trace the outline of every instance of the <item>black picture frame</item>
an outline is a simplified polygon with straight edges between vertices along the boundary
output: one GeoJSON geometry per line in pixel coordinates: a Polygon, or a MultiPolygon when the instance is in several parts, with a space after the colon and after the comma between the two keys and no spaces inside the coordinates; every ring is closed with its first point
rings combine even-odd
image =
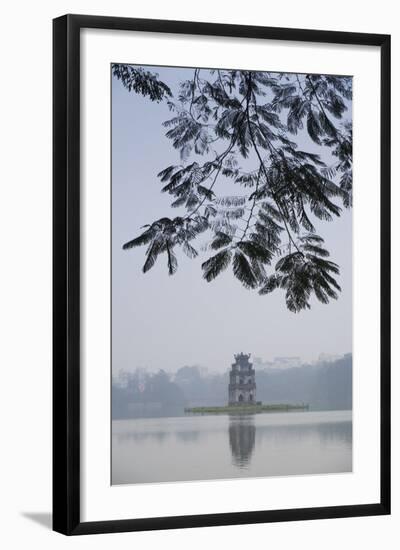
{"type": "Polygon", "coordinates": [[[70,535],[255,523],[381,515],[390,513],[390,35],[339,32],[238,25],[79,15],[65,15],[53,21],[53,213],[53,275],[54,279],[53,294],[53,530],[70,535]],[[80,30],[88,28],[245,38],[370,46],[379,46],[381,51],[381,170],[380,174],[381,212],[381,321],[380,393],[381,407],[380,476],[381,490],[380,501],[369,504],[229,513],[88,522],[81,522],[80,515],[80,78],[80,30]]]}

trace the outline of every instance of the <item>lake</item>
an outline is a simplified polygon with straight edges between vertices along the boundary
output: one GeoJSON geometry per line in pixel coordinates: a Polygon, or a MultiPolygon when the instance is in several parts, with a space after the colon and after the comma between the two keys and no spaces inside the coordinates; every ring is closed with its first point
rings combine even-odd
{"type": "Polygon", "coordinates": [[[352,411],[308,411],[243,415],[214,415],[118,420],[112,421],[112,484],[142,483],[277,476],[348,472],[352,472],[352,411]]]}

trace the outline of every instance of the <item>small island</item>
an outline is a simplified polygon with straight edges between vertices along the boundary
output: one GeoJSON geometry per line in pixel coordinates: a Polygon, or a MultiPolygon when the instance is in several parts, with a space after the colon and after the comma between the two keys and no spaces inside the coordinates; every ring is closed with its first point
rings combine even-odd
{"type": "Polygon", "coordinates": [[[264,404],[260,401],[256,401],[256,393],[255,370],[249,360],[250,354],[239,353],[235,355],[235,361],[231,367],[228,390],[228,404],[224,406],[210,406],[190,407],[184,409],[185,413],[199,414],[234,413],[239,414],[250,413],[273,412],[283,412],[290,411],[309,410],[309,405],[304,403],[298,404],[289,404],[285,403],[273,404],[264,404]]]}

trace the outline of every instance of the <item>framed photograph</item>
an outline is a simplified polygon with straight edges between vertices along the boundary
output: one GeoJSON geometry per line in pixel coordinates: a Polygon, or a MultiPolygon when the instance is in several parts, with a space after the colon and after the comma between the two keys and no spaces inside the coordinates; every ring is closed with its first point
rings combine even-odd
{"type": "Polygon", "coordinates": [[[74,15],[54,19],[54,485],[53,507],[54,530],[68,535],[390,514],[390,37],[385,35],[74,15]]]}

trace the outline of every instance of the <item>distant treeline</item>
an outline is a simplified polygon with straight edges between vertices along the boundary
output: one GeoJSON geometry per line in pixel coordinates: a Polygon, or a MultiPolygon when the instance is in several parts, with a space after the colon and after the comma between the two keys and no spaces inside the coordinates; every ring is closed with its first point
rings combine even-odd
{"type": "MultiPolygon", "coordinates": [[[[157,373],[148,373],[140,368],[134,372],[123,372],[113,380],[112,391],[112,418],[125,418],[149,416],[176,416],[184,413],[184,407],[214,406],[225,405],[227,401],[228,381],[228,371],[220,374],[209,374],[197,366],[184,366],[171,374],[161,370],[157,373]]],[[[291,368],[262,368],[256,365],[257,400],[266,403],[308,403],[313,410],[352,409],[352,354],[346,354],[341,358],[331,361],[322,361],[291,368]]]]}

